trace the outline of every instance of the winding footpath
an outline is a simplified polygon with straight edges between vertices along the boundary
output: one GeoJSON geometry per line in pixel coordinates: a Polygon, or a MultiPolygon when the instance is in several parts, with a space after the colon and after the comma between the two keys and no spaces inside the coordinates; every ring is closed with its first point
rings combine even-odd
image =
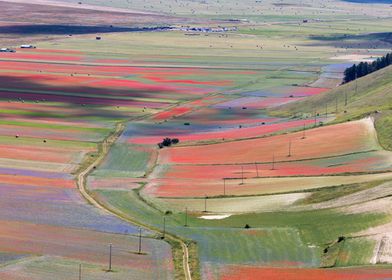
{"type": "MultiPolygon", "coordinates": [[[[125,123],[118,123],[115,128],[115,129],[108,137],[104,139],[98,152],[99,152],[98,157],[89,165],[82,170],[77,174],[77,185],[80,192],[87,202],[108,214],[113,215],[120,219],[137,226],[142,227],[156,233],[162,234],[162,232],[130,219],[126,217],[122,216],[111,210],[106,207],[93,198],[88,192],[86,188],[87,177],[94,169],[97,166],[102,162],[108,153],[111,147],[118,139],[121,135],[125,129],[125,123]]],[[[182,248],[183,254],[183,260],[182,260],[184,272],[185,280],[192,280],[191,273],[189,265],[189,254],[187,245],[180,239],[166,233],[166,236],[180,243],[182,248]]]]}

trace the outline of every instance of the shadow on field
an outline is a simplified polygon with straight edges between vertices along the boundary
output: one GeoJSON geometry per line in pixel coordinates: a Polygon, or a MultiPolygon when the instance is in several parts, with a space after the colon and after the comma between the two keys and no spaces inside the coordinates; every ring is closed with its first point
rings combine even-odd
{"type": "Polygon", "coordinates": [[[16,25],[0,26],[0,34],[6,34],[29,35],[49,35],[86,34],[102,33],[125,32],[137,32],[162,31],[169,30],[172,28],[167,26],[159,27],[140,27],[142,28],[134,27],[133,28],[127,27],[103,26],[93,26],[71,25],[38,25],[32,24],[30,25],[16,25]]]}
{"type": "Polygon", "coordinates": [[[355,3],[374,4],[392,4],[392,0],[343,0],[341,1],[355,3]]]}
{"type": "MultiPolygon", "coordinates": [[[[76,86],[52,85],[50,79],[44,80],[49,84],[36,83],[33,79],[5,76],[0,76],[0,101],[14,103],[33,103],[55,108],[57,107],[61,108],[80,109],[80,117],[97,116],[114,118],[123,117],[129,113],[122,110],[125,107],[133,107],[135,112],[142,111],[147,108],[160,108],[166,105],[165,100],[169,93],[164,90],[150,90],[123,88],[76,86]],[[149,98],[161,98],[162,101],[148,101],[149,98]],[[141,101],[137,98],[145,98],[145,101],[141,101]]],[[[50,111],[46,109],[41,110],[42,106],[36,106],[32,105],[29,110],[29,117],[34,118],[39,118],[43,116],[52,117],[61,117],[56,110],[50,111]]],[[[29,105],[24,105],[29,109],[29,105]]],[[[71,117],[78,117],[74,115],[71,117]]]]}
{"type": "Polygon", "coordinates": [[[342,48],[365,48],[367,49],[388,47],[388,48],[392,46],[392,32],[382,32],[384,33],[379,33],[357,34],[359,35],[351,34],[339,34],[328,36],[311,36],[308,38],[314,41],[318,41],[317,43],[307,44],[313,46],[332,46],[342,48]]]}

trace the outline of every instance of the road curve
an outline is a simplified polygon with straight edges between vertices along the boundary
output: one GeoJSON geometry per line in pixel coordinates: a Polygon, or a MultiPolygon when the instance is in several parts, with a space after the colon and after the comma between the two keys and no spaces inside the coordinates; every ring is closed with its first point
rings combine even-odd
{"type": "MultiPolygon", "coordinates": [[[[101,150],[98,156],[95,161],[88,166],[77,174],[77,185],[79,190],[82,195],[89,203],[110,215],[113,215],[120,219],[132,224],[142,227],[154,232],[162,234],[162,233],[156,230],[127,218],[116,213],[107,208],[96,200],[87,192],[86,187],[86,180],[90,172],[103,161],[109,151],[111,146],[116,142],[123,132],[125,128],[125,123],[118,123],[115,128],[115,131],[103,140],[101,150]]],[[[191,274],[189,266],[189,254],[187,245],[180,239],[166,233],[170,238],[180,243],[182,248],[183,254],[183,265],[185,280],[192,280],[191,274]]]]}

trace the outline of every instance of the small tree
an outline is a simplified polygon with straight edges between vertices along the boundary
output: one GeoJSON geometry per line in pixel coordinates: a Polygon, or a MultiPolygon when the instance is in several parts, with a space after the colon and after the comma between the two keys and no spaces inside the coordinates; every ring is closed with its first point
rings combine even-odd
{"type": "Polygon", "coordinates": [[[164,138],[162,142],[163,147],[164,146],[168,146],[166,147],[171,146],[172,142],[170,138],[166,137],[168,138],[164,138]]]}
{"type": "Polygon", "coordinates": [[[338,239],[337,243],[338,242],[339,243],[345,240],[346,238],[343,236],[339,236],[338,239]]]}

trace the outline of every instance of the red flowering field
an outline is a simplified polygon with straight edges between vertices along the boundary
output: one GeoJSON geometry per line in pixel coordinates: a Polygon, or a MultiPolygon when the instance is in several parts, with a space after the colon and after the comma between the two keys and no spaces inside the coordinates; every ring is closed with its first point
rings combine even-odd
{"type": "MultiPolygon", "coordinates": [[[[269,137],[215,144],[210,145],[177,147],[160,151],[159,163],[192,164],[235,164],[261,162],[271,162],[274,154],[276,161],[290,161],[335,156],[378,149],[378,146],[374,130],[368,120],[361,120],[347,123],[313,129],[307,131],[304,139],[303,132],[299,132],[269,137]],[[291,155],[289,158],[289,145],[291,141],[291,155]]],[[[292,123],[299,125],[304,123],[302,121],[285,123],[277,126],[288,126],[292,123]]],[[[252,128],[248,130],[245,127],[244,131],[257,131],[257,128],[252,128]]],[[[262,134],[262,127],[258,133],[262,134]]],[[[241,136],[241,129],[239,129],[239,133],[241,136]]]]}
{"type": "Polygon", "coordinates": [[[392,275],[392,269],[388,268],[362,268],[328,269],[314,269],[292,268],[274,268],[252,267],[232,267],[225,269],[221,276],[216,279],[225,280],[249,280],[253,279],[274,280],[299,280],[297,279],[306,280],[384,280],[391,279],[392,275]]]}
{"type": "Polygon", "coordinates": [[[319,177],[329,175],[335,175],[362,174],[370,172],[383,172],[391,170],[390,162],[392,155],[388,152],[383,151],[379,148],[373,125],[368,118],[363,120],[311,129],[306,131],[305,135],[301,132],[297,132],[269,137],[244,140],[208,145],[190,145],[174,147],[160,150],[158,163],[165,167],[159,173],[155,173],[153,180],[146,186],[146,192],[155,196],[168,197],[176,196],[181,197],[188,197],[209,195],[214,196],[222,194],[223,178],[226,178],[226,191],[232,195],[245,195],[286,191],[297,189],[301,185],[305,188],[309,188],[313,183],[315,187],[320,187],[342,183],[359,182],[367,179],[358,177],[319,177]],[[246,184],[241,184],[243,178],[246,184]],[[349,181],[340,181],[345,178],[349,181]],[[308,176],[302,178],[298,176],[308,176]]]}

